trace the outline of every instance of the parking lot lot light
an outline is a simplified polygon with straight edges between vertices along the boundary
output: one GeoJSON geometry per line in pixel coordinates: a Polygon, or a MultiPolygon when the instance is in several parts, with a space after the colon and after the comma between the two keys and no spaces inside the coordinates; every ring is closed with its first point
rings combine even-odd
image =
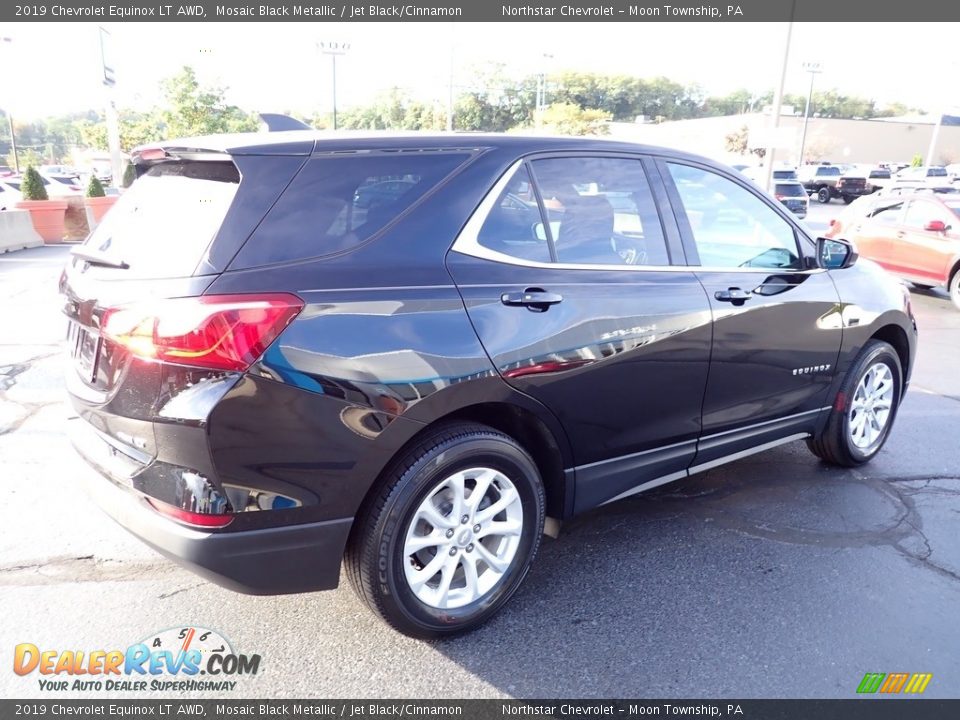
{"type": "Polygon", "coordinates": [[[821,62],[815,62],[807,61],[802,64],[804,70],[810,74],[810,80],[804,115],[804,120],[798,159],[798,165],[803,165],[806,139],[807,135],[814,83],[815,75],[823,72],[821,62]]]}

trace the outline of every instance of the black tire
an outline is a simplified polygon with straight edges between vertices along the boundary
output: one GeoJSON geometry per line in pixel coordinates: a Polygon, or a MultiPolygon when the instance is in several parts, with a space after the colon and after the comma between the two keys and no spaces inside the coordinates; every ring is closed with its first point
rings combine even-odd
{"type": "Polygon", "coordinates": [[[818,201],[822,204],[826,204],[830,202],[831,198],[831,194],[829,188],[825,187],[821,187],[817,193],[817,197],[818,201]]]}
{"type": "Polygon", "coordinates": [[[844,204],[848,205],[852,203],[855,198],[851,196],[846,195],[842,197],[844,204]]]}
{"type": "Polygon", "coordinates": [[[345,566],[353,588],[372,610],[395,629],[411,637],[428,639],[457,634],[474,629],[489,619],[507,602],[523,581],[539,548],[545,516],[545,495],[537,466],[527,452],[512,438],[487,426],[470,423],[458,423],[437,428],[396,460],[379,489],[358,518],[345,555],[345,566]],[[523,522],[518,546],[511,562],[497,583],[477,600],[461,607],[441,609],[427,604],[417,597],[406,578],[403,564],[413,561],[413,556],[404,558],[404,544],[407,531],[420,505],[439,484],[456,472],[479,466],[494,469],[510,479],[521,500],[523,522]]]}
{"type": "Polygon", "coordinates": [[[855,467],[867,463],[878,453],[885,443],[894,424],[902,395],[903,383],[903,372],[899,357],[891,344],[878,340],[870,340],[864,347],[850,368],[839,390],[838,398],[822,431],[807,441],[809,449],[817,456],[827,463],[843,467],[855,467]],[[877,363],[884,363],[889,367],[894,381],[894,392],[889,416],[878,439],[865,449],[858,448],[850,438],[851,404],[858,385],[867,371],[877,363]]]}
{"type": "Polygon", "coordinates": [[[949,283],[948,288],[950,297],[955,307],[960,311],[960,267],[954,273],[949,283]]]}

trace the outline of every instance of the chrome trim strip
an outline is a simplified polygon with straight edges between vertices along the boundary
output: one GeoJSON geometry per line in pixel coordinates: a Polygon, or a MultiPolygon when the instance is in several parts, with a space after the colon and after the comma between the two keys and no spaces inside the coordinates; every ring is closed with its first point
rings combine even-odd
{"type": "Polygon", "coordinates": [[[770,449],[797,440],[809,437],[810,433],[803,432],[791,435],[715,459],[708,462],[693,466],[689,470],[690,475],[700,472],[770,449]]]}
{"type": "Polygon", "coordinates": [[[614,497],[601,503],[598,507],[621,500],[671,482],[677,481],[701,472],[774,448],[778,446],[809,437],[810,433],[797,433],[792,435],[716,459],[709,462],[694,466],[686,470],[674,472],[645,482],[614,497]]]}
{"type": "Polygon", "coordinates": [[[668,483],[688,477],[688,471],[684,470],[673,473],[645,482],[610,499],[600,504],[602,506],[668,483]]]}
{"type": "Polygon", "coordinates": [[[689,440],[647,450],[598,461],[578,466],[572,469],[576,471],[583,470],[615,462],[623,461],[657,452],[660,452],[688,445],[695,446],[698,440],[689,440]]]}
{"type": "Polygon", "coordinates": [[[697,442],[701,442],[735,433],[740,433],[773,424],[803,417],[810,415],[817,414],[825,410],[831,409],[831,406],[826,406],[821,408],[781,417],[766,421],[709,435],[701,436],[697,442]]]}

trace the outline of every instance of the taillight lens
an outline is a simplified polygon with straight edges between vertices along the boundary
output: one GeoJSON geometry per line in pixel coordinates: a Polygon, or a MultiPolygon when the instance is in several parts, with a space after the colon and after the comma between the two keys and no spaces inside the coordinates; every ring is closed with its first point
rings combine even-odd
{"type": "Polygon", "coordinates": [[[776,199],[781,201],[785,199],[786,196],[781,194],[776,194],[775,197],[776,199]]]}
{"type": "Polygon", "coordinates": [[[295,296],[287,294],[267,294],[263,295],[226,295],[171,299],[107,309],[100,324],[102,336],[120,345],[138,357],[214,369],[244,371],[257,359],[301,310],[304,303],[295,296]]]}

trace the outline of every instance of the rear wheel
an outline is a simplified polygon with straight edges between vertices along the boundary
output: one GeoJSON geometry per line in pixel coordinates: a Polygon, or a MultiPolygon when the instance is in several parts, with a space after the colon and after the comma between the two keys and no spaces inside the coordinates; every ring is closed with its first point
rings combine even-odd
{"type": "Polygon", "coordinates": [[[854,467],[870,461],[884,445],[894,422],[902,393],[902,369],[898,355],[890,344],[878,340],[871,340],[866,345],[848,372],[824,429],[816,436],[808,440],[808,446],[813,453],[828,463],[845,467],[854,467]]]}
{"type": "Polygon", "coordinates": [[[829,189],[827,187],[823,187],[818,190],[817,195],[817,199],[821,204],[825,204],[829,203],[831,198],[829,189]]]}
{"type": "Polygon", "coordinates": [[[842,197],[844,204],[848,205],[852,203],[855,198],[851,196],[846,195],[842,197]]]}
{"type": "Polygon", "coordinates": [[[950,281],[948,288],[951,300],[957,309],[960,309],[960,267],[954,273],[950,281]]]}
{"type": "Polygon", "coordinates": [[[545,501],[542,484],[534,461],[512,438],[483,425],[455,424],[432,433],[400,459],[359,521],[345,558],[351,584],[368,606],[397,630],[411,636],[425,639],[464,632],[483,624],[507,602],[525,577],[537,551],[543,530],[545,501]]]}

